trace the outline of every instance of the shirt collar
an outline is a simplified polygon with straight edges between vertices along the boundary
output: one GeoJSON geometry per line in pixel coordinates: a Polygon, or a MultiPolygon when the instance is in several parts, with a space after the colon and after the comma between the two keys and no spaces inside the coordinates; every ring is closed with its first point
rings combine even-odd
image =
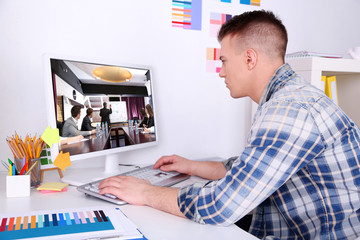
{"type": "Polygon", "coordinates": [[[77,125],[78,123],[78,121],[76,119],[72,117],[72,118],[77,125]]]}
{"type": "Polygon", "coordinates": [[[289,79],[289,76],[293,75],[295,71],[293,71],[288,63],[285,63],[277,69],[272,77],[268,83],[263,93],[259,103],[259,106],[263,105],[263,104],[269,100],[274,92],[276,92],[279,87],[280,86],[289,79]]]}

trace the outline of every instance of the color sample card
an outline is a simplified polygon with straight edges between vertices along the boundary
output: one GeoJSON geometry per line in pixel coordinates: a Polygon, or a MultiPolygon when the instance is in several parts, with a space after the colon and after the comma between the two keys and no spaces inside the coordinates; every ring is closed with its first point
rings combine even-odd
{"type": "Polygon", "coordinates": [[[228,14],[220,13],[212,13],[214,12],[210,13],[210,37],[217,37],[219,31],[222,25],[228,21],[228,20],[232,18],[232,15],[228,14]]]}
{"type": "Polygon", "coordinates": [[[256,6],[260,6],[260,0],[240,0],[240,4],[251,5],[256,6]]]}
{"type": "Polygon", "coordinates": [[[221,69],[221,62],[219,58],[220,56],[220,48],[207,48],[206,51],[206,71],[208,72],[219,73],[221,69]]]}
{"type": "Polygon", "coordinates": [[[86,237],[96,237],[115,236],[124,233],[124,229],[119,222],[121,222],[119,215],[122,214],[120,210],[115,211],[114,208],[103,207],[99,208],[87,208],[60,210],[54,210],[33,212],[18,214],[0,214],[0,239],[27,239],[44,237],[46,239],[80,239],[86,237]]]}
{"type": "Polygon", "coordinates": [[[202,6],[202,0],[188,0],[184,1],[172,0],[172,26],[175,27],[191,30],[201,30],[202,6]]]}

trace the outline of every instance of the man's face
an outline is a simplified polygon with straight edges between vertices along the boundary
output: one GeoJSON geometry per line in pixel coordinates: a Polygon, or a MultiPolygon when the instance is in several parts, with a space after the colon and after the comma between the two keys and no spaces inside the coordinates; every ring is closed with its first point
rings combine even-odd
{"type": "Polygon", "coordinates": [[[230,91],[230,95],[234,98],[239,98],[244,97],[249,95],[248,89],[249,89],[251,82],[249,78],[249,74],[247,62],[246,55],[245,51],[240,51],[236,44],[236,38],[229,36],[225,36],[221,42],[221,50],[220,59],[222,62],[222,67],[219,76],[225,79],[226,86],[230,91]]]}

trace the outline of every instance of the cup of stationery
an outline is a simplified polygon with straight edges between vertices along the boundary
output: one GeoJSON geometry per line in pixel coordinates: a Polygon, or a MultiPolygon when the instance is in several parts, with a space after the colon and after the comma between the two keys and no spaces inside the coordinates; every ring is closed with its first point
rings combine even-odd
{"type": "Polygon", "coordinates": [[[41,167],[40,158],[35,158],[37,159],[32,159],[28,160],[28,166],[24,166],[26,165],[24,163],[24,159],[15,159],[15,165],[18,172],[19,172],[20,174],[24,167],[27,169],[23,171],[28,175],[30,175],[30,181],[31,187],[35,187],[39,185],[40,185],[41,175],[41,167]]]}

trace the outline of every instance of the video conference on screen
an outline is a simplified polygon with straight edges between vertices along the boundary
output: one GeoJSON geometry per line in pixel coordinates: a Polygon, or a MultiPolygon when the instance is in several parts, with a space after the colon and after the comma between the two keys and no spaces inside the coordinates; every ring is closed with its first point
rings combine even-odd
{"type": "Polygon", "coordinates": [[[63,144],[60,144],[59,151],[68,152],[72,155],[104,150],[113,148],[124,147],[156,141],[156,133],[149,134],[144,132],[141,126],[136,127],[135,124],[139,124],[143,119],[141,112],[141,108],[146,109],[146,105],[152,106],[153,98],[152,94],[150,69],[127,66],[114,66],[101,64],[60,59],[51,59],[51,66],[53,93],[56,123],[60,133],[61,139],[68,139],[62,135],[62,128],[66,120],[71,117],[71,108],[76,105],[81,107],[78,123],[78,129],[81,130],[82,122],[87,113],[87,109],[91,108],[94,112],[91,116],[91,126],[102,128],[99,135],[98,133],[85,136],[83,140],[71,142],[71,138],[63,144]],[[109,110],[111,105],[110,122],[106,132],[101,122],[100,112],[103,107],[105,102],[109,110]]]}

